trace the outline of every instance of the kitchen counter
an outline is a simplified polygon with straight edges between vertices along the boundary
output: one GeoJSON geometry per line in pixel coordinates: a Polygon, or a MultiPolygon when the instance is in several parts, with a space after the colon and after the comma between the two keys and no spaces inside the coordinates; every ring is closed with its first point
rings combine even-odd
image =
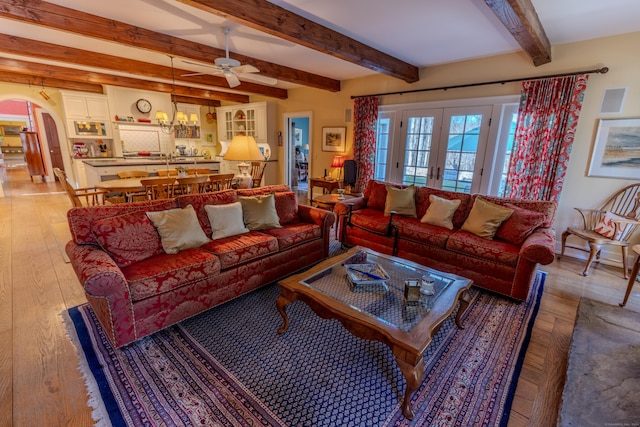
{"type": "Polygon", "coordinates": [[[91,187],[104,180],[118,179],[118,172],[137,170],[143,170],[149,172],[149,176],[157,176],[157,171],[161,169],[173,169],[177,166],[183,166],[189,168],[207,168],[213,173],[219,173],[220,167],[220,161],[188,156],[180,157],[170,160],[167,167],[166,159],[155,156],[153,157],[142,157],[124,158],[120,157],[100,158],[74,158],[74,163],[77,169],[76,174],[78,178],[78,185],[82,187],[91,187]]]}
{"type": "MultiPolygon", "coordinates": [[[[166,165],[167,161],[158,157],[149,157],[123,158],[80,158],[84,164],[94,167],[134,166],[155,165],[166,165]]],[[[211,159],[205,159],[201,157],[194,158],[194,157],[185,156],[173,159],[169,161],[169,165],[196,165],[214,163],[220,164],[219,161],[211,159]]]]}

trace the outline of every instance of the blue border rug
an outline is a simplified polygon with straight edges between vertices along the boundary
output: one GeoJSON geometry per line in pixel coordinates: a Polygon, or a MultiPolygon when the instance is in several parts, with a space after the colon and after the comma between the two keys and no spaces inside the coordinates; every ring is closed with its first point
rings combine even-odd
{"type": "Polygon", "coordinates": [[[425,353],[425,378],[411,399],[416,418],[410,422],[403,417],[400,406],[405,387],[405,381],[390,350],[383,344],[354,337],[337,321],[320,319],[303,302],[297,301],[287,307],[291,327],[281,336],[275,331],[283,323],[274,303],[280,291],[276,284],[259,289],[119,350],[112,348],[88,305],[82,305],[68,311],[82,357],[82,368],[90,390],[95,418],[105,425],[124,426],[361,426],[506,425],[519,375],[539,306],[546,274],[539,271],[527,302],[519,303],[472,287],[472,302],[463,318],[466,328],[459,331],[451,318],[445,322],[425,353]]]}

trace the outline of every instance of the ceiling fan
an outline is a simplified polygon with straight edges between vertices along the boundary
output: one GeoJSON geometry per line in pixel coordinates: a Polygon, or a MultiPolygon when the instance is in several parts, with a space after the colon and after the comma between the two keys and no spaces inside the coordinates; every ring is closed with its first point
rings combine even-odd
{"type": "Polygon", "coordinates": [[[277,79],[265,76],[259,75],[259,69],[251,65],[243,65],[238,61],[229,57],[229,43],[228,36],[231,30],[230,28],[224,27],[226,56],[223,58],[216,58],[213,65],[204,65],[199,63],[183,60],[183,62],[193,65],[203,66],[214,70],[208,73],[194,73],[184,74],[181,76],[212,75],[224,75],[231,89],[240,85],[240,79],[250,81],[261,84],[272,85],[277,84],[277,79]]]}

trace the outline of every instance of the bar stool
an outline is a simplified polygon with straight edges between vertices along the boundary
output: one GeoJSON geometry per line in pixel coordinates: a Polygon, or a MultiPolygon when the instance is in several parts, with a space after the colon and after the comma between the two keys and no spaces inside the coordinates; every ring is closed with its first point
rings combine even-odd
{"type": "Polygon", "coordinates": [[[636,278],[640,269],[640,244],[635,244],[637,245],[632,246],[631,250],[636,254],[636,258],[634,263],[627,287],[623,302],[618,305],[623,308],[627,302],[634,284],[635,284],[636,278]]]}

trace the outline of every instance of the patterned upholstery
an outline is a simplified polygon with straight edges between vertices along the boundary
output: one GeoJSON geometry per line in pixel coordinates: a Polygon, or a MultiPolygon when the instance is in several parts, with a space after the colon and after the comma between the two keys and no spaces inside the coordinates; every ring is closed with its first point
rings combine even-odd
{"type": "Polygon", "coordinates": [[[66,251],[87,299],[97,316],[105,332],[116,347],[120,347],[245,293],[309,266],[327,257],[329,249],[330,230],[335,217],[332,212],[298,204],[296,198],[287,185],[278,185],[246,190],[231,190],[193,195],[184,195],[174,199],[70,209],[68,216],[72,239],[66,246],[66,251]],[[200,225],[207,234],[211,235],[211,228],[204,206],[208,204],[221,204],[237,202],[239,194],[248,196],[275,193],[276,207],[283,228],[246,233],[210,242],[198,248],[188,249],[173,255],[158,252],[157,244],[145,219],[147,211],[157,211],[192,205],[196,211],[200,225]]]}
{"type": "MultiPolygon", "coordinates": [[[[341,238],[346,245],[362,245],[383,253],[396,255],[436,269],[460,275],[474,280],[475,285],[521,300],[526,299],[538,265],[552,263],[555,253],[555,232],[553,228],[557,206],[554,202],[502,198],[491,196],[481,196],[487,201],[508,207],[517,211],[498,229],[494,240],[483,239],[459,229],[466,219],[477,196],[427,187],[416,187],[415,196],[417,218],[393,216],[393,226],[397,228],[398,237],[386,235],[390,218],[383,215],[386,193],[386,183],[372,180],[367,185],[362,197],[352,199],[336,204],[334,210],[343,231],[341,238]],[[450,200],[458,199],[462,202],[452,217],[453,230],[420,222],[430,204],[429,197],[433,195],[450,200]],[[350,209],[351,204],[352,216],[347,219],[350,209]],[[342,226],[348,222],[353,225],[342,226]]],[[[399,188],[407,186],[393,185],[399,188]]]]}

